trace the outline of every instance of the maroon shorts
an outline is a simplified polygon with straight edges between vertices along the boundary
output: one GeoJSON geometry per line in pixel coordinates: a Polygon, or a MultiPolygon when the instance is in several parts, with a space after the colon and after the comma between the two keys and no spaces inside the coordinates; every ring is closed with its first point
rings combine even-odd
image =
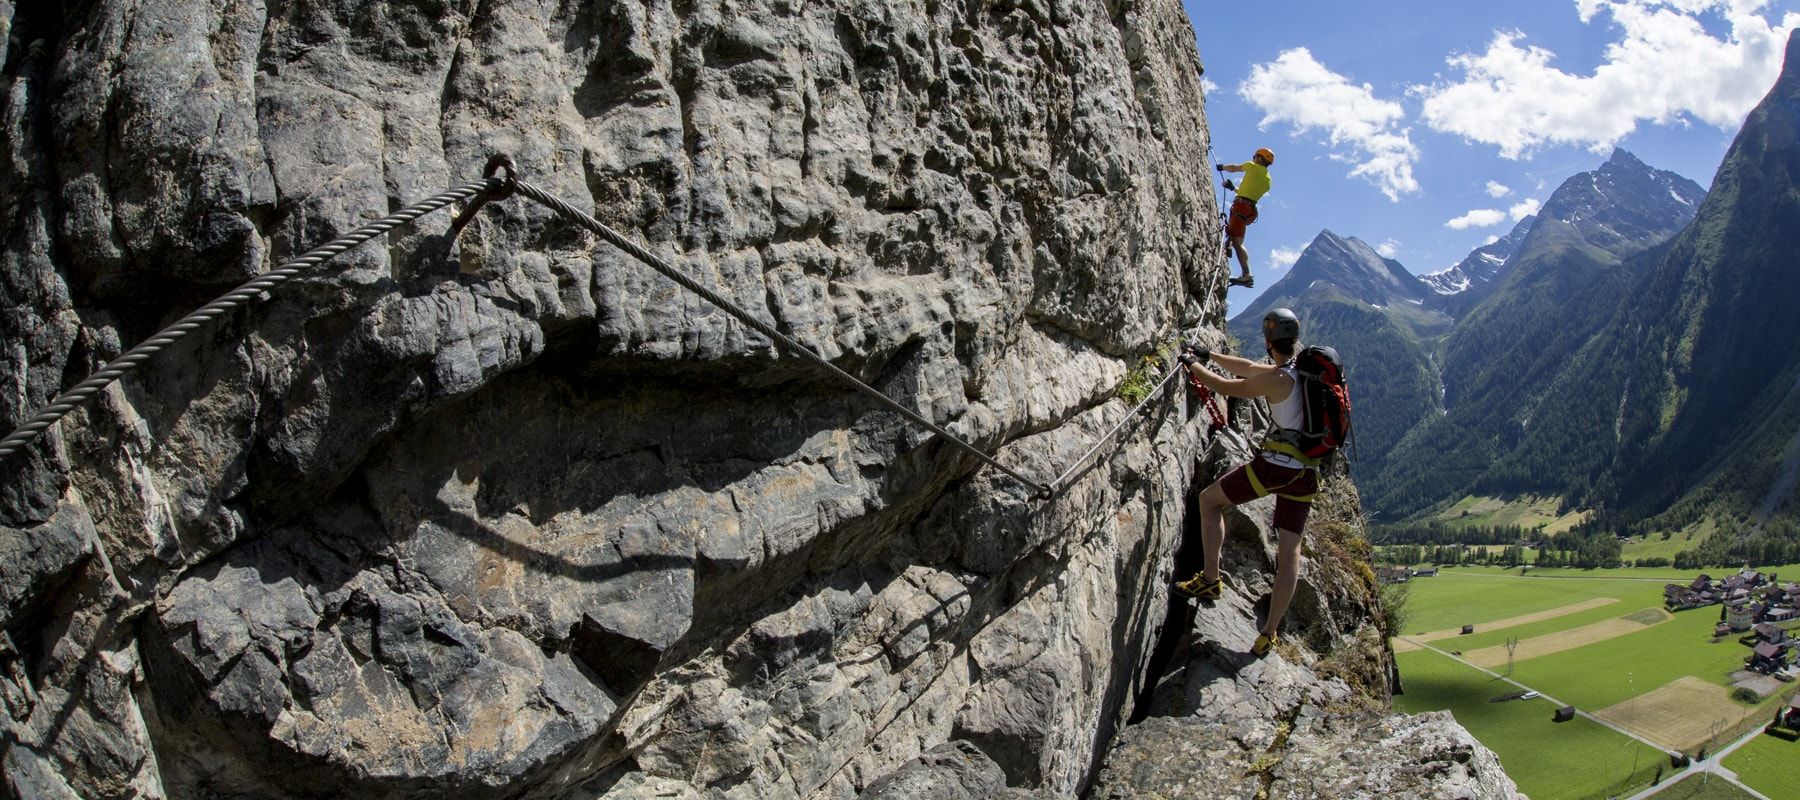
{"type": "Polygon", "coordinates": [[[1242,197],[1237,197],[1231,207],[1226,232],[1228,238],[1235,239],[1242,239],[1245,235],[1247,226],[1254,222],[1257,218],[1257,209],[1254,203],[1242,197]]]}
{"type": "Polygon", "coordinates": [[[1299,534],[1303,532],[1313,497],[1318,490],[1319,480],[1317,468],[1289,468],[1272,463],[1260,452],[1254,460],[1230,471],[1217,482],[1228,500],[1235,506],[1272,494],[1277,496],[1273,519],[1274,527],[1299,534]]]}

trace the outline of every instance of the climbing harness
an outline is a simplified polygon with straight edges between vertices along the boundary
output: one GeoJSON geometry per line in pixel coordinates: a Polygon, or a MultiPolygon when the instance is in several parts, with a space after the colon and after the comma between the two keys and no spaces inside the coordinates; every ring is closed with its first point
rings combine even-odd
{"type": "Polygon", "coordinates": [[[521,194],[575,222],[765,336],[783,348],[838,377],[872,399],[1036,491],[1038,499],[1049,499],[1064,488],[1077,471],[1159,396],[1181,368],[1170,371],[1144,401],[1127,414],[1054,480],[1043,484],[1010,467],[828,361],[824,357],[752,315],[586,213],[518,177],[514,163],[507,156],[493,156],[485,166],[482,180],[461,184],[352,231],[285,263],[216,299],[124,353],[75,386],[57,396],[0,442],[0,459],[21,450],[44,431],[114,381],[140,367],[146,360],[202,325],[251,302],[269,299],[271,289],[377,236],[460,201],[470,201],[453,220],[450,233],[453,239],[486,203],[521,194]]]}

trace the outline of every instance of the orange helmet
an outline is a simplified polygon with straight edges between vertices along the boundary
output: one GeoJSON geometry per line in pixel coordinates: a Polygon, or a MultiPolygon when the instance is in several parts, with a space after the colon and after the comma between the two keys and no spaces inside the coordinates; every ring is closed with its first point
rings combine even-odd
{"type": "Polygon", "coordinates": [[[1267,163],[1272,165],[1274,158],[1273,152],[1269,149],[1265,147],[1263,148],[1258,148],[1253,155],[1257,156],[1261,156],[1267,163]]]}

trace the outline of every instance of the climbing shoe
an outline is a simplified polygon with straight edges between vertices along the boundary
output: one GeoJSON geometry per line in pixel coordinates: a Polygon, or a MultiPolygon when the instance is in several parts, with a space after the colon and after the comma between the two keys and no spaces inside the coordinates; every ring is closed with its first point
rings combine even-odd
{"type": "Polygon", "coordinates": [[[1228,281],[1229,285],[1247,288],[1254,288],[1254,279],[1250,276],[1231,277],[1228,281]]]}
{"type": "Polygon", "coordinates": [[[1259,658],[1265,656],[1279,640],[1277,636],[1271,636],[1264,634],[1259,634],[1252,647],[1252,654],[1259,658]]]}
{"type": "Polygon", "coordinates": [[[1175,583],[1174,588],[1181,593],[1192,598],[1211,601],[1220,599],[1222,595],[1224,582],[1222,578],[1210,582],[1205,580],[1201,574],[1196,573],[1190,579],[1175,583]]]}

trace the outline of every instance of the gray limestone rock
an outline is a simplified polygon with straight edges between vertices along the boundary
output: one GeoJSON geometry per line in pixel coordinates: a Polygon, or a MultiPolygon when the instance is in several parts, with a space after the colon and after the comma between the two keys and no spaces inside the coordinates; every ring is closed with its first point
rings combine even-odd
{"type": "Polygon", "coordinates": [[[952,741],[934,748],[872,784],[858,796],[858,800],[983,800],[997,796],[1006,788],[1004,775],[997,765],[978,748],[965,741],[952,741]]]}
{"type": "Polygon", "coordinates": [[[0,629],[12,630],[15,621],[35,618],[43,612],[42,605],[54,597],[73,576],[84,558],[91,554],[96,535],[93,523],[82,506],[71,502],[59,505],[52,517],[40,524],[16,528],[0,526],[0,629]]]}
{"type": "Polygon", "coordinates": [[[1224,723],[1217,717],[1157,717],[1127,731],[1110,754],[1095,788],[1085,796],[1098,800],[1150,797],[1288,798],[1405,798],[1421,800],[1511,800],[1522,797],[1501,769],[1498,759],[1443,712],[1410,716],[1302,705],[1277,718],[1239,718],[1224,723]]]}
{"type": "MultiPolygon", "coordinates": [[[[878,406],[691,293],[523,198],[489,203],[454,242],[447,212],[410,223],[184,338],[0,467],[5,633],[0,673],[8,789],[23,797],[851,798],[937,775],[966,795],[1070,797],[1088,785],[1108,744],[1146,700],[1186,498],[1225,458],[1179,396],[1162,399],[1048,499],[878,406]]],[[[706,286],[1008,465],[1044,480],[1059,474],[1127,412],[1118,385],[1169,340],[1221,331],[1223,302],[1194,34],[1178,2],[637,2],[418,0],[375,4],[110,0],[71,7],[0,0],[0,338],[0,422],[16,425],[72,381],[229,287],[377,217],[475,176],[490,153],[510,153],[530,182],[619,228],[706,286]]],[[[1352,573],[1325,551],[1296,610],[1313,648],[1356,639],[1371,615],[1352,573]]],[[[1248,588],[1270,569],[1267,538],[1238,520],[1230,560],[1248,588]]],[[[1235,701],[1257,709],[1317,694],[1297,684],[1288,697],[1235,701]]],[[[1238,647],[1239,620],[1204,633],[1238,647]]]]}

